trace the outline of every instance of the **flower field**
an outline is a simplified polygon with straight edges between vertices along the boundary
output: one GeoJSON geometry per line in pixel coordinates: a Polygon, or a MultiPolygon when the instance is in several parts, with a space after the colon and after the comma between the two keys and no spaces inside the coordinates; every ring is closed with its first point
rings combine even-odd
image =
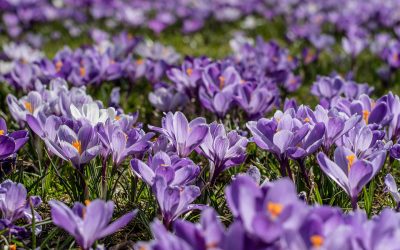
{"type": "Polygon", "coordinates": [[[2,249],[84,249],[187,250],[224,250],[307,249],[400,250],[400,160],[400,1],[396,0],[167,0],[0,0],[0,245],[2,249]]]}

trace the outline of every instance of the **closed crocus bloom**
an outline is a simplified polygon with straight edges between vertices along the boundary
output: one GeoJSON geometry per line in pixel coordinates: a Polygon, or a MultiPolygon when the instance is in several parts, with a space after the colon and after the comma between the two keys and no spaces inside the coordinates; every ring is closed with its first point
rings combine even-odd
{"type": "Polygon", "coordinates": [[[96,133],[91,125],[84,125],[76,132],[66,125],[61,125],[57,132],[57,136],[54,141],[49,141],[51,148],[48,148],[55,154],[61,158],[65,160],[69,160],[76,168],[80,169],[87,163],[99,154],[101,149],[101,145],[99,141],[98,137],[96,133]]]}
{"type": "Polygon", "coordinates": [[[162,127],[160,128],[152,126],[149,126],[149,128],[155,131],[165,135],[174,146],[178,155],[181,157],[186,157],[196,148],[202,143],[208,131],[208,125],[206,125],[204,118],[197,118],[193,120],[189,123],[186,118],[184,114],[180,112],[174,113],[170,112],[165,115],[162,119],[162,127]]]}
{"type": "Polygon", "coordinates": [[[0,161],[11,156],[21,149],[29,139],[27,131],[23,130],[16,131],[9,133],[7,129],[7,126],[4,119],[0,117],[0,161]]]}
{"type": "Polygon", "coordinates": [[[352,151],[344,147],[337,147],[334,153],[334,161],[332,161],[322,152],[317,155],[317,159],[321,170],[340,186],[351,198],[353,209],[357,209],[357,198],[363,187],[372,179],[382,166],[386,157],[386,152],[382,151],[376,154],[374,158],[369,161],[356,158],[358,157],[352,151]]]}
{"type": "Polygon", "coordinates": [[[210,162],[210,181],[214,183],[219,174],[229,168],[240,164],[244,162],[246,155],[246,147],[248,142],[247,138],[241,136],[235,131],[226,132],[224,126],[215,122],[214,122],[209,125],[209,131],[205,138],[203,142],[200,146],[198,151],[208,158],[210,162]]]}
{"type": "Polygon", "coordinates": [[[203,209],[204,205],[191,204],[200,194],[200,189],[196,186],[192,185],[188,186],[168,186],[167,179],[166,181],[165,176],[158,175],[154,178],[154,182],[152,188],[157,200],[162,216],[163,222],[166,227],[170,227],[172,222],[182,215],[192,210],[197,209],[203,209]]]}
{"type": "Polygon", "coordinates": [[[258,119],[263,116],[266,112],[270,111],[275,105],[277,100],[278,95],[277,91],[273,89],[269,89],[268,86],[259,84],[251,83],[246,83],[240,84],[235,92],[234,98],[243,110],[244,109],[248,116],[250,120],[258,119]]]}
{"type": "Polygon", "coordinates": [[[163,152],[157,152],[154,156],[150,157],[147,164],[142,161],[134,158],[131,162],[131,166],[134,173],[151,187],[154,183],[155,176],[162,176],[166,180],[168,185],[173,186],[178,186],[187,185],[194,181],[198,176],[200,170],[199,166],[195,165],[190,159],[186,158],[180,158],[176,156],[170,156],[163,152]]]}
{"type": "Polygon", "coordinates": [[[386,176],[384,181],[387,189],[389,191],[397,205],[397,210],[399,210],[400,208],[400,195],[396,182],[394,178],[391,174],[386,175],[386,176]]]}
{"type": "Polygon", "coordinates": [[[183,106],[188,101],[188,97],[183,93],[179,92],[176,92],[173,88],[169,87],[170,88],[168,88],[162,87],[158,88],[153,92],[149,93],[149,94],[148,98],[152,105],[161,111],[167,112],[168,111],[174,111],[178,108],[183,106]]]}
{"type": "Polygon", "coordinates": [[[331,106],[331,102],[333,98],[340,95],[342,91],[344,83],[343,81],[344,80],[339,77],[332,78],[330,77],[318,77],[317,81],[314,83],[311,89],[311,93],[316,96],[320,99],[320,105],[321,105],[325,108],[330,108],[331,106]]]}
{"type": "Polygon", "coordinates": [[[51,207],[51,215],[53,223],[57,226],[67,231],[70,235],[74,237],[76,241],[82,249],[86,250],[91,248],[96,241],[114,233],[129,223],[136,215],[136,210],[128,213],[111,223],[112,216],[114,208],[114,203],[111,201],[95,200],[91,202],[86,202],[86,206],[79,202],[75,203],[72,209],[70,208],[60,201],[53,200],[49,202],[51,207]]]}

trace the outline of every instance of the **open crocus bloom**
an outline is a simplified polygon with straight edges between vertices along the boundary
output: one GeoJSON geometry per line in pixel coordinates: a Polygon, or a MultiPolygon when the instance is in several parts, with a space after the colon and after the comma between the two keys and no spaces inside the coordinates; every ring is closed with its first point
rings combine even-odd
{"type": "Polygon", "coordinates": [[[386,155],[385,151],[375,155],[375,158],[370,161],[359,159],[357,157],[352,151],[344,147],[337,147],[334,153],[334,161],[331,161],[324,153],[320,152],[317,157],[321,170],[339,185],[351,198],[353,207],[356,206],[358,195],[362,189],[375,175],[382,166],[384,162],[386,155]]]}
{"type": "Polygon", "coordinates": [[[52,200],[50,202],[52,219],[54,224],[62,228],[72,235],[80,246],[85,250],[90,249],[96,240],[103,238],[115,232],[129,223],[133,219],[137,212],[138,211],[133,211],[126,214],[110,224],[114,208],[114,203],[111,201],[95,200],[91,202],[86,202],[86,206],[79,202],[75,203],[72,209],[68,207],[60,201],[52,200]]]}
{"type": "Polygon", "coordinates": [[[0,160],[2,160],[11,156],[15,153],[21,148],[23,147],[28,140],[28,132],[24,130],[21,130],[10,133],[8,133],[7,127],[4,119],[0,117],[0,160]]]}
{"type": "Polygon", "coordinates": [[[91,103],[83,104],[82,108],[78,109],[74,104],[71,104],[71,108],[70,106],[72,117],[77,120],[81,120],[87,122],[93,126],[97,125],[99,123],[105,123],[107,119],[111,119],[114,120],[116,116],[116,112],[114,108],[102,109],[99,108],[98,103],[94,102],[91,103]]]}
{"type": "Polygon", "coordinates": [[[98,138],[97,134],[94,130],[91,125],[86,124],[80,128],[77,133],[66,125],[61,125],[58,130],[56,138],[52,141],[48,141],[52,147],[48,148],[55,154],[61,158],[65,160],[70,160],[75,167],[80,168],[91,160],[99,154],[101,149],[101,145],[98,138]]]}
{"type": "Polygon", "coordinates": [[[162,120],[162,128],[151,126],[149,128],[160,133],[165,135],[174,146],[177,152],[180,157],[186,157],[197,147],[202,143],[208,131],[208,126],[205,122],[205,119],[200,117],[193,120],[189,123],[185,116],[182,112],[177,112],[174,114],[170,111],[162,120]]]}

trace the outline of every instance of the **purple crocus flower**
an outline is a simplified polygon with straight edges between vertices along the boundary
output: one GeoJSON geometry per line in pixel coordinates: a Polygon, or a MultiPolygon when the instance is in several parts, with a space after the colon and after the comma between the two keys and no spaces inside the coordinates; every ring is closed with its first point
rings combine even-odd
{"type": "Polygon", "coordinates": [[[298,199],[294,185],[290,180],[285,178],[274,182],[265,184],[260,188],[249,176],[238,176],[225,191],[228,205],[234,217],[242,222],[245,231],[263,243],[268,244],[273,242],[281,237],[286,230],[295,230],[299,227],[303,217],[307,212],[306,205],[298,199]]]}
{"type": "Polygon", "coordinates": [[[242,84],[241,84],[236,88],[234,96],[235,100],[239,105],[247,114],[250,119],[258,119],[273,108],[277,101],[279,92],[275,89],[271,89],[265,84],[257,84],[254,82],[247,82],[242,84]]]}
{"type": "Polygon", "coordinates": [[[48,142],[53,146],[49,149],[55,154],[61,158],[65,160],[69,160],[76,168],[81,169],[83,165],[87,163],[99,154],[101,149],[101,145],[99,141],[98,136],[91,125],[84,125],[77,130],[76,132],[66,125],[62,125],[58,129],[56,139],[48,142]]]}
{"type": "MultiPolygon", "coordinates": [[[[0,221],[2,225],[6,227],[1,229],[8,229],[13,234],[17,233],[22,233],[26,232],[26,228],[20,228],[13,224],[22,219],[30,223],[34,216],[36,223],[42,220],[39,214],[35,210],[32,216],[31,204],[35,208],[41,204],[41,198],[36,196],[27,197],[27,190],[22,184],[13,182],[11,180],[7,180],[0,184],[0,207],[1,217],[0,221]]],[[[35,232],[38,233],[41,231],[41,227],[36,227],[35,232]]]]}
{"type": "Polygon", "coordinates": [[[5,159],[13,155],[23,147],[28,140],[29,139],[27,131],[23,130],[16,131],[9,133],[8,132],[5,120],[2,118],[0,118],[0,161],[5,159]]]}
{"type": "Polygon", "coordinates": [[[150,140],[154,135],[154,133],[149,133],[145,134],[142,130],[138,129],[129,129],[128,131],[124,131],[120,124],[113,122],[115,121],[107,120],[105,124],[99,124],[96,128],[99,138],[103,145],[103,147],[106,151],[106,155],[111,154],[115,166],[119,166],[129,155],[140,155],[146,152],[151,146],[150,140]]]}
{"type": "Polygon", "coordinates": [[[193,120],[189,123],[186,118],[184,114],[180,112],[174,113],[170,112],[165,115],[162,119],[162,127],[160,128],[152,126],[149,126],[149,128],[155,131],[165,135],[174,146],[178,155],[181,157],[186,157],[197,147],[202,143],[208,131],[208,127],[205,122],[205,119],[200,117],[193,120]]]}
{"type": "Polygon", "coordinates": [[[134,249],[137,250],[144,250],[142,249],[149,250],[191,250],[194,248],[189,243],[173,234],[168,231],[165,227],[159,220],[155,220],[155,221],[151,223],[150,227],[154,238],[154,240],[147,242],[140,242],[136,243],[134,249]]]}
{"type": "Polygon", "coordinates": [[[281,111],[277,111],[273,119],[262,118],[257,121],[251,121],[247,123],[247,127],[252,133],[254,142],[261,148],[270,152],[273,153],[280,163],[281,165],[281,174],[284,176],[291,176],[287,153],[289,149],[297,145],[305,138],[308,133],[310,128],[307,124],[303,124],[301,121],[294,117],[295,113],[293,109],[289,109],[283,113],[281,111]]]}
{"type": "Polygon", "coordinates": [[[359,194],[362,189],[376,174],[382,166],[386,157],[386,152],[382,151],[375,154],[375,157],[369,161],[362,159],[358,159],[355,153],[344,147],[337,147],[334,153],[334,161],[331,161],[325,154],[321,152],[316,156],[321,170],[333,180],[350,196],[353,208],[353,209],[357,209],[357,199],[359,194]]]}
{"type": "Polygon", "coordinates": [[[189,186],[169,186],[167,181],[164,176],[156,175],[152,188],[158,202],[162,216],[163,224],[168,228],[170,227],[172,222],[178,218],[181,215],[189,211],[196,209],[201,209],[205,207],[202,205],[191,204],[200,194],[200,189],[196,186],[193,185],[189,186]]]}
{"type": "Polygon", "coordinates": [[[190,159],[186,158],[180,158],[176,156],[170,156],[163,152],[157,152],[153,157],[149,157],[148,164],[147,164],[142,161],[134,158],[131,162],[131,166],[134,173],[151,187],[154,183],[154,179],[158,176],[162,176],[166,180],[168,185],[173,186],[178,186],[187,185],[193,182],[197,177],[200,171],[199,166],[195,165],[190,159]]]}
{"type": "Polygon", "coordinates": [[[396,203],[396,209],[399,210],[400,208],[400,193],[397,186],[396,182],[394,178],[391,174],[387,174],[384,181],[387,189],[389,191],[393,198],[396,203]]]}
{"type": "Polygon", "coordinates": [[[91,202],[87,202],[86,206],[78,202],[75,203],[72,209],[70,208],[60,201],[53,200],[49,202],[51,207],[51,215],[53,222],[56,226],[61,227],[73,236],[82,249],[87,250],[91,248],[96,241],[107,236],[112,234],[129,223],[136,215],[137,211],[130,212],[121,217],[110,224],[108,223],[111,221],[114,208],[114,203],[111,201],[95,200],[91,202]]]}
{"type": "Polygon", "coordinates": [[[343,86],[343,80],[339,77],[334,78],[326,77],[318,77],[316,82],[313,85],[311,89],[311,93],[316,96],[320,99],[320,105],[321,105],[325,108],[330,108],[332,99],[340,94],[342,90],[343,86]]]}
{"type": "Polygon", "coordinates": [[[236,131],[231,131],[228,133],[226,133],[224,126],[215,122],[214,122],[209,125],[209,131],[205,137],[203,142],[197,150],[210,160],[210,179],[211,183],[214,183],[219,174],[231,167],[238,165],[244,162],[246,155],[246,147],[249,139],[239,135],[236,131]]]}
{"type": "Polygon", "coordinates": [[[236,71],[234,67],[229,66],[224,69],[222,63],[220,64],[214,63],[216,64],[211,64],[203,71],[202,76],[202,81],[203,85],[199,88],[199,95],[200,101],[205,108],[215,113],[219,117],[224,117],[225,115],[231,107],[233,102],[233,93],[235,88],[241,82],[241,78],[240,74],[236,71]]]}
{"type": "Polygon", "coordinates": [[[30,91],[27,96],[25,96],[19,100],[14,96],[10,94],[8,95],[7,96],[7,103],[10,110],[10,112],[12,116],[18,123],[23,124],[26,120],[26,115],[29,114],[36,116],[41,110],[45,110],[45,105],[41,96],[39,92],[35,91],[30,91]]]}
{"type": "Polygon", "coordinates": [[[148,97],[151,104],[159,110],[162,111],[166,112],[171,111],[175,111],[177,108],[182,107],[188,102],[188,98],[185,94],[180,92],[176,92],[172,87],[167,88],[163,87],[158,87],[154,92],[150,92],[148,97]]]}

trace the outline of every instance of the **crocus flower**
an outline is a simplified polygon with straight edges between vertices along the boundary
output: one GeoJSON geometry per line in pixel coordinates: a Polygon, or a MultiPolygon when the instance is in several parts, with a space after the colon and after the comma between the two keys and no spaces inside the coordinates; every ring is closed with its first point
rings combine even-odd
{"type": "Polygon", "coordinates": [[[94,127],[95,126],[99,123],[105,123],[106,119],[110,119],[114,120],[116,116],[116,112],[114,108],[102,109],[99,108],[98,103],[94,102],[90,103],[83,104],[81,110],[80,110],[73,104],[71,104],[71,108],[70,106],[72,116],[74,119],[79,120],[86,122],[90,124],[94,127]]]}
{"type": "MultiPolygon", "coordinates": [[[[13,182],[11,180],[7,180],[0,184],[0,207],[1,217],[0,221],[2,225],[6,227],[5,229],[9,229],[11,233],[24,233],[26,229],[17,227],[14,223],[21,219],[30,222],[34,217],[36,222],[42,221],[40,216],[35,210],[33,216],[32,214],[31,203],[34,208],[40,205],[41,201],[40,197],[35,196],[27,197],[27,190],[22,184],[13,182]]],[[[38,233],[41,231],[41,227],[37,227],[34,232],[38,233]]]]}
{"type": "Polygon", "coordinates": [[[99,154],[101,149],[101,145],[99,142],[98,136],[91,125],[84,125],[76,132],[66,125],[61,125],[57,131],[57,135],[54,141],[48,141],[53,146],[49,149],[55,154],[61,158],[65,160],[69,160],[76,168],[81,169],[83,165],[87,163],[99,154]]]}
{"type": "Polygon", "coordinates": [[[331,161],[325,154],[321,152],[316,156],[321,170],[340,186],[351,198],[353,209],[356,209],[358,196],[362,189],[376,174],[382,166],[386,157],[386,152],[382,151],[376,154],[374,158],[369,161],[361,159],[357,159],[357,156],[350,150],[344,147],[337,147],[334,153],[334,161],[331,161]]]}
{"type": "Polygon", "coordinates": [[[165,115],[162,119],[162,127],[160,128],[152,126],[149,126],[149,128],[166,136],[174,146],[178,155],[181,157],[186,157],[197,147],[202,143],[208,131],[208,127],[205,123],[205,119],[200,117],[193,120],[189,123],[186,118],[184,114],[180,112],[174,113],[170,112],[165,115]]]}
{"type": "Polygon", "coordinates": [[[181,215],[195,209],[201,209],[205,207],[203,205],[199,205],[191,204],[200,194],[200,189],[196,186],[193,185],[189,186],[168,186],[167,180],[162,176],[157,175],[154,179],[154,182],[152,188],[158,202],[162,216],[163,224],[168,228],[170,227],[172,222],[177,219],[181,215]]]}
{"type": "Polygon", "coordinates": [[[184,93],[178,92],[177,92],[172,88],[158,87],[154,92],[150,92],[148,98],[151,104],[159,110],[162,111],[166,112],[171,111],[175,111],[177,108],[182,107],[187,103],[188,99],[188,98],[184,93]]]}
{"type": "Polygon", "coordinates": [[[10,94],[7,97],[7,103],[11,114],[14,119],[21,124],[22,123],[26,121],[26,115],[29,114],[36,116],[37,115],[39,111],[43,110],[46,108],[40,93],[39,93],[35,91],[30,91],[28,95],[24,97],[19,100],[14,96],[10,94]]]}
{"type": "Polygon", "coordinates": [[[0,118],[0,161],[11,156],[21,149],[29,139],[27,131],[23,130],[16,131],[9,133],[8,132],[5,120],[2,118],[0,118]]]}
{"type": "Polygon", "coordinates": [[[106,155],[111,154],[115,166],[119,165],[130,155],[139,155],[145,153],[151,146],[150,140],[154,135],[154,133],[146,133],[139,129],[130,128],[128,131],[124,131],[120,124],[114,122],[110,120],[106,120],[105,124],[99,124],[96,128],[99,138],[103,144],[103,146],[106,151],[106,155]]]}
{"type": "Polygon", "coordinates": [[[206,136],[203,142],[197,150],[210,160],[210,179],[211,183],[214,183],[219,174],[229,168],[240,164],[244,162],[246,155],[246,147],[248,142],[247,138],[241,136],[235,131],[231,131],[228,133],[226,133],[224,126],[215,122],[214,122],[209,125],[209,131],[206,136]]]}
{"type": "Polygon", "coordinates": [[[396,208],[398,211],[400,208],[400,195],[396,182],[394,178],[391,174],[387,174],[384,181],[387,189],[389,191],[393,198],[396,203],[397,207],[396,208]]]}
{"type": "Polygon", "coordinates": [[[262,118],[257,121],[251,121],[247,123],[247,127],[251,132],[253,136],[253,140],[259,147],[272,153],[273,153],[280,163],[281,165],[281,174],[284,176],[290,175],[290,170],[287,153],[289,149],[294,147],[300,143],[306,136],[309,131],[309,127],[307,124],[303,124],[301,121],[294,117],[294,109],[290,109],[282,113],[281,111],[277,111],[273,119],[262,118]]]}
{"type": "Polygon", "coordinates": [[[173,186],[178,186],[187,185],[193,182],[200,172],[200,168],[196,165],[188,158],[180,158],[176,156],[171,156],[171,157],[164,152],[158,152],[152,157],[150,157],[147,164],[140,160],[134,158],[131,162],[132,169],[136,175],[149,185],[152,186],[154,183],[154,179],[158,176],[162,176],[166,180],[168,185],[173,186]]]}
{"type": "Polygon", "coordinates": [[[65,230],[74,237],[77,243],[85,250],[90,249],[96,241],[114,233],[121,228],[127,225],[136,215],[137,211],[130,212],[121,217],[110,224],[108,223],[111,221],[114,208],[114,203],[111,201],[95,200],[91,202],[87,202],[86,206],[78,202],[75,203],[72,209],[70,208],[60,201],[53,200],[49,202],[51,207],[51,216],[54,224],[59,227],[65,230]]]}
{"type": "Polygon", "coordinates": [[[290,180],[285,178],[271,183],[267,183],[260,187],[248,176],[239,176],[234,180],[230,186],[226,188],[226,198],[230,209],[234,217],[242,222],[245,231],[262,242],[268,244],[273,242],[283,235],[286,230],[296,230],[300,225],[301,219],[307,212],[305,205],[298,199],[294,185],[290,180]],[[269,232],[267,235],[265,232],[269,232]]]}

